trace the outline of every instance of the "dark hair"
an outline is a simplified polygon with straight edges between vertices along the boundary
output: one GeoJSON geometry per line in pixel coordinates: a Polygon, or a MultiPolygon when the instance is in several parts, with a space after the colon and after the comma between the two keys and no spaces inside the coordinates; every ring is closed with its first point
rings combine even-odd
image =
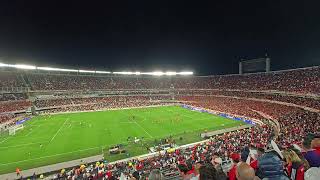
{"type": "Polygon", "coordinates": [[[250,153],[250,150],[248,146],[245,146],[242,151],[241,154],[241,159],[243,162],[247,162],[246,161],[250,153]]]}
{"type": "Polygon", "coordinates": [[[262,153],[265,153],[265,150],[263,148],[259,147],[258,146],[257,151],[258,151],[262,153]]]}
{"type": "Polygon", "coordinates": [[[201,166],[199,170],[200,175],[199,178],[201,180],[218,180],[217,176],[217,172],[215,168],[212,166],[214,165],[208,164],[201,166]]]}
{"type": "Polygon", "coordinates": [[[310,147],[311,149],[311,142],[313,138],[314,137],[306,137],[303,141],[303,143],[302,143],[304,147],[309,149],[310,147]]]}
{"type": "Polygon", "coordinates": [[[140,179],[139,173],[140,172],[136,171],[131,175],[138,180],[139,179],[140,179]]]}
{"type": "Polygon", "coordinates": [[[189,170],[187,166],[183,164],[179,164],[178,167],[179,171],[183,172],[185,175],[189,170]]]}
{"type": "Polygon", "coordinates": [[[191,159],[188,159],[186,162],[186,163],[188,170],[188,171],[192,169],[193,164],[191,159]]]}

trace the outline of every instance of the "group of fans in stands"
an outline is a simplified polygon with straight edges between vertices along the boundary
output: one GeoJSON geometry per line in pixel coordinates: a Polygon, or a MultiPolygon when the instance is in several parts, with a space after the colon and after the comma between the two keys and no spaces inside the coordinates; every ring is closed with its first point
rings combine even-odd
{"type": "MultiPolygon", "coordinates": [[[[266,119],[265,115],[278,123],[280,127],[272,127],[268,124],[218,135],[212,137],[206,142],[188,148],[182,149],[145,159],[135,159],[114,163],[98,162],[94,164],[86,164],[67,170],[63,169],[60,173],[53,175],[55,179],[116,179],[127,178],[132,179],[149,178],[150,180],[179,177],[187,180],[206,179],[235,179],[242,180],[265,179],[290,179],[295,180],[320,178],[320,139],[319,135],[320,129],[320,66],[306,69],[260,74],[220,76],[196,77],[106,77],[67,75],[25,74],[33,91],[53,90],[145,89],[174,89],[176,101],[186,104],[244,117],[259,119],[266,119]],[[231,168],[226,168],[227,162],[232,162],[231,168]],[[269,143],[272,138],[275,143],[269,143]],[[279,145],[281,152],[275,145],[279,145]]],[[[152,95],[146,95],[95,97],[58,98],[50,99],[36,99],[32,104],[24,93],[5,93],[0,96],[0,123],[4,123],[15,117],[14,112],[23,111],[34,105],[38,108],[45,108],[52,107],[43,112],[79,111],[157,105],[162,105],[166,103],[157,100],[172,100],[171,96],[152,95]]],[[[21,74],[17,73],[0,73],[0,87],[16,87],[25,86],[21,74]]]]}
{"type": "Polygon", "coordinates": [[[67,75],[61,74],[59,75],[34,73],[33,71],[25,73],[14,72],[0,72],[0,87],[24,87],[27,79],[30,85],[32,90],[79,90],[124,89],[167,89],[173,86],[177,89],[229,89],[252,90],[258,91],[269,90],[275,90],[289,92],[293,92],[305,94],[309,93],[316,94],[320,94],[320,66],[308,68],[275,72],[244,75],[209,76],[198,76],[186,77],[182,76],[170,77],[156,77],[134,76],[95,76],[67,75]],[[25,75],[25,79],[21,77],[25,75]]]}
{"type": "Polygon", "coordinates": [[[56,179],[130,179],[130,180],[143,179],[156,180],[180,178],[184,180],[222,180],[224,179],[237,180],[280,179],[281,180],[303,180],[318,179],[320,171],[320,135],[308,134],[303,140],[303,145],[299,146],[295,144],[279,151],[277,144],[269,144],[271,129],[266,126],[263,127],[254,127],[254,131],[257,135],[251,137],[251,129],[246,129],[215,136],[206,142],[198,144],[188,148],[177,149],[173,152],[159,155],[145,159],[135,159],[114,163],[108,163],[103,161],[92,164],[83,164],[68,170],[62,169],[61,172],[49,177],[56,179]],[[231,161],[231,165],[228,169],[224,166],[231,161]]]}

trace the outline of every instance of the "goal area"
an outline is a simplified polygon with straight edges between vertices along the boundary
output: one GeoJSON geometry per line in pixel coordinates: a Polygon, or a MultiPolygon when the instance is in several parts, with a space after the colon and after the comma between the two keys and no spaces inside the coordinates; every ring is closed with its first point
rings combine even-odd
{"type": "Polygon", "coordinates": [[[17,124],[19,125],[15,125],[13,126],[8,128],[9,135],[15,135],[16,131],[17,131],[24,128],[23,124],[17,124]]]}

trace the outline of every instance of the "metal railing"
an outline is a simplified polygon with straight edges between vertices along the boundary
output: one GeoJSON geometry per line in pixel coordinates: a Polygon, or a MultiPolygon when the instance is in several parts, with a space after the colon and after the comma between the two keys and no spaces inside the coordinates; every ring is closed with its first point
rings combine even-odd
{"type": "Polygon", "coordinates": [[[30,89],[27,87],[0,87],[0,93],[10,93],[14,92],[15,93],[19,93],[28,92],[30,89]]]}

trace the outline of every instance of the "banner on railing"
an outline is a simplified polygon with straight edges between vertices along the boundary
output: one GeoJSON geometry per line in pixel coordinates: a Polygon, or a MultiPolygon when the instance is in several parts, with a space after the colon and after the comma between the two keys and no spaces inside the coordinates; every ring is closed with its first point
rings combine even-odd
{"type": "Polygon", "coordinates": [[[255,125],[256,123],[252,120],[242,117],[238,117],[233,115],[231,115],[224,113],[220,113],[209,110],[203,109],[204,108],[195,107],[188,105],[184,105],[186,104],[182,105],[181,106],[181,107],[192,110],[204,113],[214,114],[219,116],[234,120],[238,121],[242,121],[246,123],[247,124],[255,125]]]}

